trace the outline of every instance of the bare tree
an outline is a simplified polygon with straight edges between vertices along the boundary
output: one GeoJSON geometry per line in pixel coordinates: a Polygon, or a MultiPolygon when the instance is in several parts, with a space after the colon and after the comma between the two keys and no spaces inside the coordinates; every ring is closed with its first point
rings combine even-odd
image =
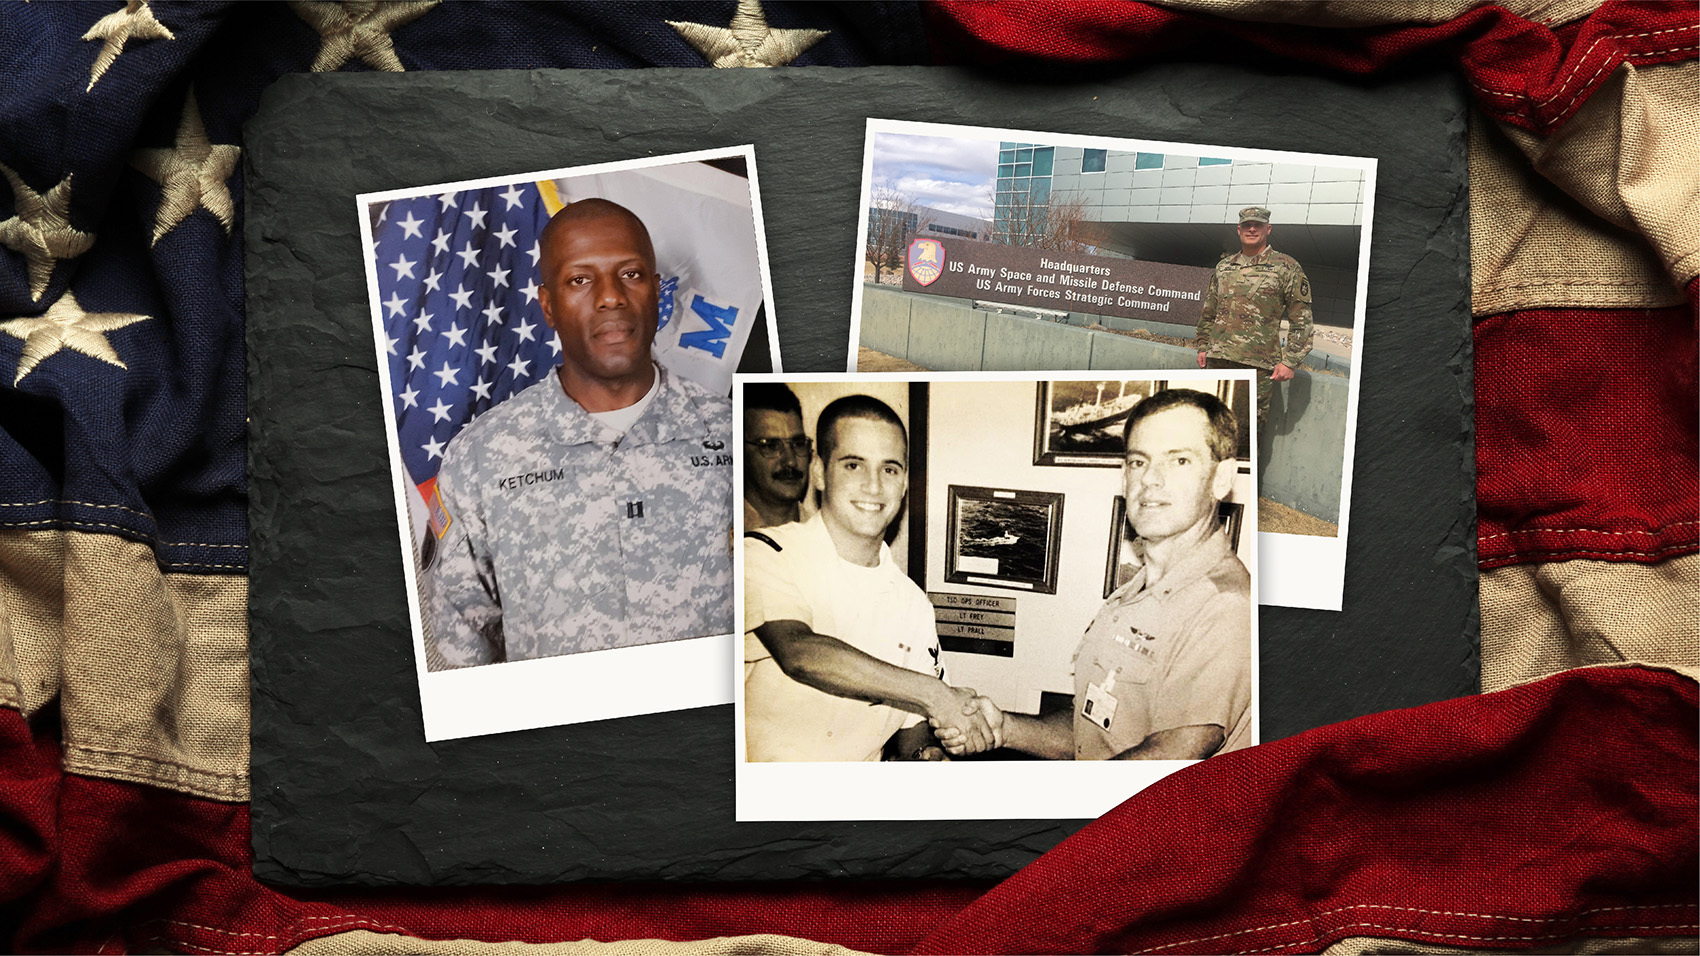
{"type": "Polygon", "coordinates": [[[893,184],[881,183],[873,186],[870,191],[865,259],[873,265],[875,282],[880,283],[884,270],[902,268],[910,238],[932,221],[924,215],[925,208],[914,197],[903,192],[893,184]]]}
{"type": "Polygon", "coordinates": [[[1009,193],[1007,200],[997,208],[994,224],[994,241],[1002,243],[1052,251],[1085,253],[1103,245],[1105,234],[1102,224],[1087,219],[1088,202],[1083,195],[1053,194],[1045,198],[1037,198],[1028,193],[1009,193]]]}

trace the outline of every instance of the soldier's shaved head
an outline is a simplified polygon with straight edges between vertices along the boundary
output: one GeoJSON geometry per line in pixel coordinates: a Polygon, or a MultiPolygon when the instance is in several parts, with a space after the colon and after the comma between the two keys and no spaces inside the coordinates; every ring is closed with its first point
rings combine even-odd
{"type": "MultiPolygon", "coordinates": [[[[621,218],[630,225],[638,237],[652,267],[655,263],[654,246],[646,226],[638,216],[622,205],[603,198],[589,198],[569,204],[553,215],[540,234],[540,250],[544,261],[548,261],[552,251],[558,248],[557,237],[581,223],[605,217],[621,218]]],[[[546,265],[541,269],[545,277],[551,274],[546,265]]]]}

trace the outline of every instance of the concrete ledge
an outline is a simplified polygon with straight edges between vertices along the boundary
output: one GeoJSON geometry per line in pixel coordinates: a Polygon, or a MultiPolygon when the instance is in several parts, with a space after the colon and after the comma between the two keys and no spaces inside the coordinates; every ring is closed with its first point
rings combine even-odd
{"type": "Polygon", "coordinates": [[[858,344],[900,358],[907,356],[912,297],[871,284],[864,284],[858,344]]]}
{"type": "Polygon", "coordinates": [[[1321,371],[1338,373],[1349,377],[1351,373],[1351,362],[1344,357],[1336,356],[1313,349],[1305,358],[1303,365],[1321,371]]]}
{"type": "Polygon", "coordinates": [[[1089,370],[1095,333],[1060,323],[996,313],[977,313],[985,316],[985,341],[981,368],[985,370],[1010,371],[1035,370],[1089,370]]]}
{"type": "Polygon", "coordinates": [[[982,369],[982,351],[986,333],[987,313],[964,308],[959,303],[948,301],[928,301],[926,297],[911,297],[907,360],[930,369],[942,371],[973,371],[982,369]]]}
{"type": "Polygon", "coordinates": [[[1197,329],[1196,325],[1186,325],[1150,319],[1115,316],[1084,316],[1105,328],[1120,331],[1143,331],[1191,341],[1195,336],[1197,329]]]}
{"type": "MultiPolygon", "coordinates": [[[[869,285],[863,294],[861,344],[938,371],[1013,370],[1083,370],[1130,371],[1196,368],[1196,352],[1190,348],[1077,327],[1076,320],[1100,322],[1105,318],[1072,312],[1065,323],[973,310],[965,300],[915,294],[869,285]]],[[[1314,351],[1292,381],[1276,385],[1269,421],[1259,444],[1264,463],[1260,494],[1304,512],[1338,524],[1344,458],[1346,417],[1350,380],[1311,371],[1318,368],[1349,369],[1349,362],[1314,351]]],[[[1144,323],[1139,326],[1160,334],[1176,334],[1161,323],[1144,323]]]]}
{"type": "Polygon", "coordinates": [[[1090,368],[1100,370],[1131,370],[1177,368],[1196,368],[1196,352],[1190,349],[1106,332],[1091,332],[1093,345],[1090,368]]]}
{"type": "Polygon", "coordinates": [[[1271,434],[1261,444],[1265,450],[1266,464],[1261,477],[1261,493],[1278,502],[1337,524],[1340,511],[1350,379],[1298,370],[1293,380],[1275,385],[1267,429],[1271,434]]]}

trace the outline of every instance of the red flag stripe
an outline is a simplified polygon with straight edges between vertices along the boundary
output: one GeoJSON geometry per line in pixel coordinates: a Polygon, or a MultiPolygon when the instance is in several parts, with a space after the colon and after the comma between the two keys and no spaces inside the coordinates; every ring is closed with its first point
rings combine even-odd
{"type": "Polygon", "coordinates": [[[958,914],[918,947],[919,952],[1079,952],[1240,953],[1313,951],[1349,937],[1378,936],[1442,944],[1513,948],[1591,936],[1686,935],[1697,929],[1700,859],[1696,844],[1696,687],[1692,680],[1670,672],[1636,668],[1575,670],[1507,691],[1366,717],[1196,764],[1129,800],[958,914]]]}
{"type": "Polygon", "coordinates": [[[1172,51],[1200,41],[1221,42],[1223,33],[1275,55],[1353,73],[1372,73],[1426,53],[1456,55],[1484,110],[1491,115],[1544,134],[1560,126],[1619,63],[1652,64],[1694,58],[1700,37],[1691,6],[1685,4],[1612,2],[1604,4],[1581,24],[1553,29],[1495,7],[1482,7],[1449,21],[1433,25],[1389,24],[1370,27],[1332,28],[1239,21],[1160,9],[1135,1],[1059,4],[1017,0],[995,4],[931,4],[926,7],[935,57],[945,62],[981,63],[1033,58],[1088,63],[1112,63],[1172,51]]]}
{"type": "Polygon", "coordinates": [[[1479,563],[1484,569],[1521,562],[1590,558],[1648,563],[1697,550],[1700,474],[1694,410],[1700,407],[1696,355],[1700,348],[1692,309],[1677,307],[1660,310],[1533,310],[1490,316],[1475,323],[1479,563]]]}

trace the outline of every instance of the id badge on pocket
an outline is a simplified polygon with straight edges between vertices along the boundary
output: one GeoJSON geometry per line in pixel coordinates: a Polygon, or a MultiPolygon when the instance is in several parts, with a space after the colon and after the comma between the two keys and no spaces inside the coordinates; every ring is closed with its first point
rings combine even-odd
{"type": "Polygon", "coordinates": [[[1106,730],[1110,729],[1119,703],[1112,692],[1113,684],[1088,683],[1081,710],[1081,716],[1106,730]]]}

